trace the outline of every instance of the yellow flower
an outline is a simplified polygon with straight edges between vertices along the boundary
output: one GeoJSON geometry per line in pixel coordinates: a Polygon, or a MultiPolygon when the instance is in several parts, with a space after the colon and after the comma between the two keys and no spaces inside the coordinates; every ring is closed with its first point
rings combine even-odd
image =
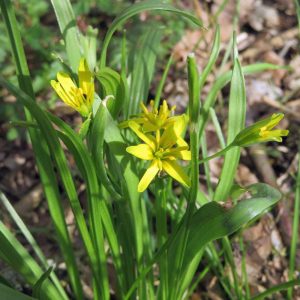
{"type": "Polygon", "coordinates": [[[51,84],[54,89],[58,95],[65,103],[73,108],[81,114],[82,116],[87,117],[91,112],[94,99],[94,80],[93,75],[89,69],[86,60],[82,58],[79,64],[78,73],[79,87],[74,83],[69,74],[61,72],[57,72],[57,81],[51,79],[51,84]]]}
{"type": "Polygon", "coordinates": [[[176,160],[180,159],[185,160],[191,160],[191,153],[188,149],[188,144],[182,139],[181,135],[185,128],[186,124],[184,116],[178,116],[177,121],[166,128],[162,134],[161,134],[160,130],[156,130],[155,135],[145,134],[143,131],[141,126],[134,121],[129,121],[128,125],[144,143],[136,146],[131,146],[126,148],[127,152],[141,159],[151,161],[150,165],[138,184],[138,192],[143,192],[149,185],[156,175],[162,171],[164,171],[176,180],[188,187],[190,186],[190,180],[176,160]]]}
{"type": "Polygon", "coordinates": [[[250,126],[244,129],[237,135],[232,144],[234,146],[239,146],[243,147],[251,145],[255,143],[271,141],[282,142],[282,136],[287,136],[289,132],[288,130],[271,130],[284,118],[284,114],[280,113],[276,113],[269,117],[257,122],[250,126]]]}
{"type": "Polygon", "coordinates": [[[155,132],[156,130],[163,129],[175,122],[178,118],[178,116],[171,116],[172,112],[175,110],[176,106],[172,106],[170,110],[165,99],[163,102],[158,111],[154,106],[154,100],[150,101],[151,111],[148,110],[146,106],[142,103],[140,104],[143,112],[136,117],[128,121],[121,122],[119,125],[120,128],[125,128],[129,126],[129,122],[132,121],[136,122],[137,124],[141,124],[142,128],[143,128],[144,132],[155,132]]]}

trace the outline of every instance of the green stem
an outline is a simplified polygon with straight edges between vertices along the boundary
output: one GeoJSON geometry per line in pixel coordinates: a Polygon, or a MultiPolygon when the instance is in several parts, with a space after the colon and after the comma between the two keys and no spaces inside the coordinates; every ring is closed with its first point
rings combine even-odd
{"type": "Polygon", "coordinates": [[[230,242],[228,238],[229,237],[226,237],[222,239],[222,243],[225,251],[225,254],[227,258],[227,260],[231,269],[232,274],[234,283],[234,287],[237,298],[238,299],[242,299],[242,295],[241,290],[239,286],[239,279],[238,275],[236,271],[236,266],[234,260],[234,258],[230,242]]]}
{"type": "Polygon", "coordinates": [[[300,279],[296,279],[298,280],[293,280],[277,285],[276,285],[271,288],[270,288],[264,292],[257,295],[251,298],[251,300],[261,300],[266,299],[266,297],[280,291],[286,290],[295,286],[299,286],[300,284],[300,279]]]}
{"type": "Polygon", "coordinates": [[[225,148],[210,156],[203,159],[199,161],[199,164],[205,163],[206,162],[217,157],[219,157],[223,155],[233,147],[235,146],[231,144],[229,145],[225,148]]]}
{"type": "Polygon", "coordinates": [[[191,219],[194,212],[198,192],[199,178],[199,165],[198,161],[199,151],[199,140],[198,123],[200,107],[200,97],[199,99],[200,91],[199,89],[200,85],[199,76],[195,59],[194,54],[190,54],[188,57],[188,74],[189,96],[189,107],[190,129],[190,138],[191,160],[191,187],[189,193],[187,211],[183,218],[183,233],[180,237],[180,241],[179,245],[181,245],[177,254],[175,257],[174,266],[174,271],[175,273],[173,277],[172,287],[169,298],[171,300],[176,299],[181,296],[178,293],[180,285],[179,281],[182,280],[183,273],[183,264],[184,256],[188,240],[189,230],[188,230],[191,219]]]}
{"type": "MultiPolygon", "coordinates": [[[[296,255],[298,238],[299,219],[300,201],[300,151],[299,149],[298,156],[298,171],[296,183],[295,199],[294,208],[293,224],[292,235],[291,246],[290,251],[289,272],[289,280],[292,280],[294,277],[296,255]]],[[[292,299],[293,291],[293,289],[289,289],[288,292],[288,299],[292,299]]]]}
{"type": "MultiPolygon", "coordinates": [[[[156,219],[157,243],[158,248],[161,248],[167,239],[167,225],[166,202],[166,189],[164,184],[161,179],[156,179],[156,219]]],[[[168,291],[168,275],[167,271],[168,269],[167,256],[166,251],[159,260],[160,280],[160,285],[161,295],[160,299],[165,300],[167,299],[168,291]]]]}
{"type": "Polygon", "coordinates": [[[250,289],[248,279],[247,269],[246,264],[246,250],[244,244],[243,238],[242,235],[240,235],[239,240],[240,247],[242,255],[242,274],[244,282],[245,289],[246,295],[246,299],[250,299],[250,289]]]}
{"type": "Polygon", "coordinates": [[[154,106],[157,110],[158,108],[161,97],[162,92],[167,76],[171,65],[173,61],[173,58],[172,53],[169,58],[163,74],[158,86],[157,90],[156,91],[154,103],[154,106]]]}

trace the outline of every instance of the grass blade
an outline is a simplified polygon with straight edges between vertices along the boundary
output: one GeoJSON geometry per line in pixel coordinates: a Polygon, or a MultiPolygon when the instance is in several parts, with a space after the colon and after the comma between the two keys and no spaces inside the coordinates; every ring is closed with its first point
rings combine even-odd
{"type": "MultiPolygon", "coordinates": [[[[44,137],[37,131],[29,128],[29,133],[33,148],[39,172],[43,186],[49,209],[59,243],[60,248],[66,264],[71,284],[75,295],[80,299],[83,297],[81,285],[70,238],[67,228],[65,220],[57,183],[56,176],[52,166],[52,163],[47,145],[44,137]]],[[[17,75],[20,88],[22,90],[31,97],[34,98],[33,90],[28,67],[17,22],[12,5],[11,0],[0,1],[1,10],[4,18],[4,22],[7,29],[9,40],[11,45],[12,53],[16,66],[17,75]]],[[[26,120],[30,122],[33,120],[30,113],[25,109],[26,120]]]]}
{"type": "Polygon", "coordinates": [[[10,300],[17,300],[15,299],[22,300],[37,300],[37,299],[26,295],[19,292],[1,283],[0,284],[0,297],[1,299],[10,300]]]}
{"type": "MultiPolygon", "coordinates": [[[[10,203],[6,196],[0,191],[0,200],[3,205],[7,210],[14,221],[26,239],[33,249],[36,255],[39,259],[42,264],[44,269],[48,269],[50,267],[48,263],[46,258],[37,244],[36,241],[27,227],[13,207],[10,203]]],[[[63,299],[68,299],[67,295],[66,294],[61,285],[59,280],[54,272],[51,272],[50,277],[54,283],[56,287],[60,292],[63,299]]]]}
{"type": "MultiPolygon", "coordinates": [[[[232,72],[228,71],[219,77],[214,84],[211,89],[205,101],[201,110],[201,117],[199,120],[199,136],[201,136],[207,123],[209,116],[209,109],[214,106],[219,91],[229,83],[232,76],[232,72]]],[[[279,66],[267,63],[258,63],[242,67],[242,71],[244,75],[249,75],[253,74],[267,70],[271,70],[286,69],[286,67],[279,66]]]]}
{"type": "Polygon", "coordinates": [[[132,51],[131,61],[132,63],[130,68],[129,73],[131,80],[129,88],[129,96],[130,102],[128,103],[128,107],[125,107],[125,115],[128,119],[132,115],[138,114],[139,110],[139,105],[141,101],[146,101],[149,92],[150,84],[152,80],[157,56],[157,49],[153,45],[159,44],[162,36],[162,31],[157,25],[152,28],[148,29],[138,40],[139,47],[135,47],[135,50],[132,51]]]}
{"type": "MultiPolygon", "coordinates": [[[[300,206],[300,158],[300,151],[298,151],[298,170],[296,182],[296,187],[295,196],[293,222],[292,237],[290,249],[289,271],[289,280],[290,280],[294,279],[295,275],[294,273],[295,271],[296,255],[297,251],[298,235],[299,222],[300,206]]],[[[288,293],[289,300],[290,299],[292,299],[293,290],[289,288],[288,293]]]]}
{"type": "Polygon", "coordinates": [[[166,11],[174,13],[181,15],[191,21],[197,25],[202,27],[202,23],[199,19],[183,10],[178,9],[171,5],[157,0],[149,0],[147,1],[143,1],[139,3],[136,3],[127,8],[114,20],[106,34],[105,38],[103,42],[101,55],[100,62],[100,68],[106,67],[106,58],[107,54],[108,46],[113,35],[115,31],[131,17],[144,11],[150,11],[157,10],[166,11]]]}
{"type": "Polygon", "coordinates": [[[300,284],[300,279],[295,279],[297,280],[292,280],[278,285],[274,286],[271,288],[270,288],[264,292],[251,298],[251,300],[263,300],[267,298],[269,296],[277,292],[279,292],[285,290],[286,290],[295,286],[299,286],[300,284]]]}
{"type": "MultiPolygon", "coordinates": [[[[245,85],[243,73],[236,53],[232,75],[230,92],[229,105],[228,127],[227,142],[228,146],[234,139],[237,134],[243,129],[245,125],[246,107],[246,98],[245,85]]],[[[232,186],[236,170],[238,165],[240,154],[240,147],[236,147],[226,152],[221,174],[214,196],[214,201],[226,201],[228,195],[232,186]]],[[[234,51],[237,51],[235,46],[234,51]]]]}
{"type": "MultiPolygon", "coordinates": [[[[4,224],[0,220],[0,242],[1,246],[0,253],[0,258],[6,262],[21,275],[22,275],[26,282],[32,286],[37,282],[44,272],[42,270],[34,259],[30,255],[26,249],[22,246],[12,233],[8,230],[4,224]]],[[[43,299],[60,299],[60,294],[51,282],[47,279],[41,289],[41,294],[43,299]]]]}
{"type": "Polygon", "coordinates": [[[52,5],[54,9],[60,30],[63,36],[65,43],[66,50],[69,61],[72,68],[73,72],[77,72],[79,62],[83,52],[83,49],[81,49],[79,37],[80,33],[77,27],[75,18],[73,10],[71,4],[69,0],[51,0],[52,5]]]}
{"type": "Polygon", "coordinates": [[[36,120],[38,125],[46,140],[51,153],[53,157],[65,190],[68,196],[71,207],[75,217],[76,222],[87,252],[93,274],[97,282],[100,291],[100,282],[97,261],[97,257],[95,250],[83,213],[76,191],[73,180],[62,149],[57,136],[47,116],[31,98],[23,92],[5,80],[4,78],[0,77],[0,84],[5,87],[14,95],[15,95],[30,112],[36,120]]]}

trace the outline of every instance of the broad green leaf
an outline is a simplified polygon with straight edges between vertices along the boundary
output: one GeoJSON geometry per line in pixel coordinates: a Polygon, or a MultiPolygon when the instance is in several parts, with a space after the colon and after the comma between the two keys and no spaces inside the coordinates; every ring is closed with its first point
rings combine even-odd
{"type": "MultiPolygon", "coordinates": [[[[248,199],[238,202],[236,206],[229,208],[224,207],[216,202],[211,202],[203,206],[195,212],[189,225],[189,237],[184,258],[184,264],[185,268],[181,274],[181,278],[184,279],[192,263],[195,264],[194,259],[208,242],[227,236],[235,232],[260,215],[280,200],[281,194],[276,190],[266,184],[259,183],[246,188],[251,193],[252,197],[248,199]]],[[[178,243],[179,237],[183,232],[183,228],[181,228],[169,249],[168,253],[169,267],[170,265],[169,272],[173,273],[172,264],[176,253],[181,245],[178,243]]]]}
{"type": "Polygon", "coordinates": [[[144,11],[148,11],[157,10],[166,11],[181,15],[194,23],[199,26],[203,26],[200,20],[186,11],[178,9],[171,5],[167,3],[163,3],[162,1],[154,0],[150,0],[148,1],[143,1],[139,3],[135,3],[127,8],[114,20],[106,34],[102,47],[100,63],[100,68],[104,68],[106,65],[106,59],[108,47],[110,41],[115,31],[122,25],[131,17],[144,11]]]}
{"type": "Polygon", "coordinates": [[[124,103],[125,89],[124,83],[121,75],[112,69],[105,67],[96,73],[96,77],[100,83],[100,95],[101,99],[105,99],[105,97],[112,95],[113,97],[107,101],[107,106],[110,112],[114,119],[117,117],[122,108],[124,103]]]}
{"type": "Polygon", "coordinates": [[[11,300],[37,300],[37,298],[35,298],[28,296],[1,283],[0,284],[0,299],[11,300]]]}

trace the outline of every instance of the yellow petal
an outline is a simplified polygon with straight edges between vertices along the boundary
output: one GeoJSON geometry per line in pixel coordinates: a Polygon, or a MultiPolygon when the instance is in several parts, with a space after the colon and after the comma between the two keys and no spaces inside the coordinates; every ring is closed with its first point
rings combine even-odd
{"type": "Polygon", "coordinates": [[[149,112],[147,108],[144,104],[143,102],[140,103],[141,109],[142,109],[144,114],[147,115],[149,112]]]}
{"type": "Polygon", "coordinates": [[[118,127],[122,129],[125,128],[129,127],[129,122],[133,121],[138,124],[143,124],[145,122],[145,118],[141,118],[137,117],[138,118],[132,118],[131,120],[127,120],[123,121],[118,124],[118,127]]]}
{"type": "Polygon", "coordinates": [[[51,80],[51,85],[58,95],[62,100],[63,101],[68,105],[72,107],[77,110],[79,107],[77,104],[77,102],[75,102],[73,97],[69,94],[67,94],[65,90],[62,87],[60,83],[54,80],[51,80]]]}
{"type": "Polygon", "coordinates": [[[183,138],[179,137],[177,141],[177,145],[180,147],[187,147],[188,149],[189,145],[188,144],[183,138]]]}
{"type": "Polygon", "coordinates": [[[169,154],[168,152],[167,158],[169,158],[169,155],[176,158],[177,159],[187,160],[191,160],[191,152],[187,150],[177,150],[179,151],[174,150],[172,152],[171,150],[169,154]]]}
{"type": "Polygon", "coordinates": [[[175,161],[167,160],[163,160],[162,163],[163,170],[176,180],[184,185],[188,187],[190,186],[190,180],[183,170],[175,161]]]}
{"type": "Polygon", "coordinates": [[[65,91],[68,95],[72,95],[78,88],[70,77],[67,73],[59,72],[57,74],[57,79],[58,81],[61,85],[65,91]]]}
{"type": "Polygon", "coordinates": [[[139,144],[141,145],[127,147],[126,150],[129,153],[141,159],[148,160],[152,160],[153,158],[153,152],[150,146],[146,144],[139,144]]]}
{"type": "Polygon", "coordinates": [[[154,151],[156,147],[155,142],[155,140],[149,135],[144,134],[141,129],[141,125],[140,127],[136,122],[130,121],[128,124],[129,127],[135,132],[138,137],[151,147],[153,151],[154,151]]]}
{"type": "Polygon", "coordinates": [[[181,115],[176,118],[174,122],[170,123],[165,130],[162,136],[161,141],[161,146],[165,148],[169,148],[176,144],[178,140],[181,136],[186,127],[186,119],[185,115],[181,115]]]}
{"type": "Polygon", "coordinates": [[[78,71],[79,87],[82,89],[83,93],[83,94],[91,96],[91,92],[93,89],[94,84],[93,81],[93,76],[89,69],[87,62],[85,59],[86,58],[81,58],[79,65],[78,71]]]}
{"type": "Polygon", "coordinates": [[[147,188],[158,172],[159,170],[158,162],[157,160],[153,160],[151,164],[147,170],[144,174],[138,185],[138,192],[142,192],[147,188]]]}

